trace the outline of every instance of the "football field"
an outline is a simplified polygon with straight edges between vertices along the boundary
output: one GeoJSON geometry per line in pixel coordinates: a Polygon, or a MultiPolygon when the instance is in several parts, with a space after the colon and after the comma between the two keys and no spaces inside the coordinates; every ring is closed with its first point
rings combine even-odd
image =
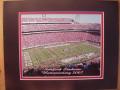
{"type": "Polygon", "coordinates": [[[67,64],[78,63],[88,60],[90,60],[97,57],[100,57],[100,47],[95,45],[89,44],[91,43],[81,42],[74,42],[72,43],[67,43],[57,44],[53,44],[42,46],[36,47],[25,49],[23,49],[23,55],[24,53],[23,58],[25,59],[23,59],[25,63],[26,65],[25,64],[24,68],[28,66],[39,67],[55,67],[67,64]],[[24,60],[29,60],[27,61],[24,60]],[[28,54],[25,54],[26,53],[28,54]],[[27,65],[28,64],[30,65],[27,65]]]}

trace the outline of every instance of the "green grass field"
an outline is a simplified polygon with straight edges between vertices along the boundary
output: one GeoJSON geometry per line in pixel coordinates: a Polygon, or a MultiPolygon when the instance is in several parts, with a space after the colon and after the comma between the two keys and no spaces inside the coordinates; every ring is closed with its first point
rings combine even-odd
{"type": "Polygon", "coordinates": [[[49,66],[56,65],[60,65],[62,64],[61,61],[62,60],[66,58],[74,57],[75,56],[82,55],[93,52],[94,53],[98,54],[99,57],[100,55],[99,56],[100,52],[100,48],[93,45],[88,44],[84,42],[81,42],[77,43],[70,43],[67,45],[53,47],[49,47],[45,48],[44,46],[42,47],[38,47],[26,49],[23,50],[23,54],[24,52],[28,52],[31,59],[32,65],[35,66],[42,66],[40,67],[49,66]]]}

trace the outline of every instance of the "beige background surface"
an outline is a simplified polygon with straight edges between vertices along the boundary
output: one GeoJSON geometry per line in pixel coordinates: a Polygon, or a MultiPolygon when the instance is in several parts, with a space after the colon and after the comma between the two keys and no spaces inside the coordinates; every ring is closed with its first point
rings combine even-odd
{"type": "Polygon", "coordinates": [[[5,90],[5,85],[4,82],[5,84],[4,77],[4,65],[3,52],[3,1],[1,0],[0,3],[0,90],[5,90]]]}
{"type": "MultiPolygon", "coordinates": [[[[3,0],[1,0],[0,1],[0,90],[5,90],[5,83],[4,70],[4,63],[3,50],[3,0]]],[[[118,77],[119,75],[118,80],[118,88],[114,90],[120,90],[120,59],[119,60],[119,72],[118,77]]],[[[120,0],[119,1],[119,16],[120,14],[120,0]]],[[[17,1],[15,0],[4,0],[5,1],[17,1]]],[[[119,53],[119,58],[120,58],[120,54],[119,53]]],[[[119,22],[119,27],[120,25],[120,24],[119,22]]],[[[120,46],[120,41],[119,44],[120,46]]],[[[120,52],[120,47],[119,50],[120,52]]],[[[120,21],[120,17],[119,20],[120,21]]],[[[120,30],[120,29],[119,28],[119,30],[120,30]]],[[[120,37],[119,36],[119,38],[120,38],[120,37]]],[[[113,90],[113,89],[112,88],[112,90],[113,90]]]]}

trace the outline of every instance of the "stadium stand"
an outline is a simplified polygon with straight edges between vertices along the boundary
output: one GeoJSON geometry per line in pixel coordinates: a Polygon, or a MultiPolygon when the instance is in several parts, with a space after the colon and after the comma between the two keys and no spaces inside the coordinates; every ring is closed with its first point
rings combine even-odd
{"type": "Polygon", "coordinates": [[[60,32],[58,33],[50,33],[36,34],[23,35],[22,40],[23,48],[29,48],[33,47],[40,46],[53,43],[57,43],[68,42],[83,41],[86,41],[97,42],[101,39],[99,38],[101,37],[93,35],[88,33],[80,32],[60,32]]]}
{"type": "Polygon", "coordinates": [[[100,33],[100,24],[94,23],[95,24],[91,23],[84,24],[78,23],[76,25],[76,21],[72,19],[68,18],[22,18],[21,29],[22,27],[22,44],[23,48],[27,48],[39,46],[51,43],[67,42],[76,41],[88,41],[96,43],[100,43],[100,35],[95,35],[94,31],[100,33]]]}

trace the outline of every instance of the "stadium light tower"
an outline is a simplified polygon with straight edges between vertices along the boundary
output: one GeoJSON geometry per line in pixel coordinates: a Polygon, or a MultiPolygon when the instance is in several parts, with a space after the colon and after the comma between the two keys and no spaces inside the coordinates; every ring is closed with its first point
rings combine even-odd
{"type": "Polygon", "coordinates": [[[79,23],[80,19],[80,14],[76,14],[75,17],[76,24],[77,23],[79,23]]]}
{"type": "Polygon", "coordinates": [[[45,19],[46,19],[46,14],[42,14],[42,18],[45,19]]]}

